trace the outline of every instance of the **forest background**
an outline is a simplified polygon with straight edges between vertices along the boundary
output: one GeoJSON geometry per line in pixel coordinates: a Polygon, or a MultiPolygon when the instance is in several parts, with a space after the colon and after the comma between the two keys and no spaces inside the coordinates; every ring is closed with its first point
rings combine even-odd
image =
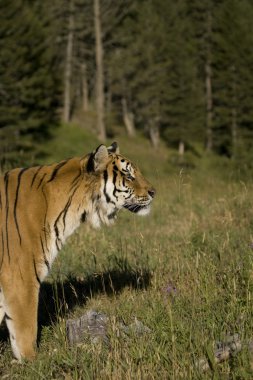
{"type": "Polygon", "coordinates": [[[252,103],[253,81],[253,4],[251,0],[176,0],[60,0],[48,1],[11,0],[0,2],[0,152],[2,166],[7,163],[13,165],[34,161],[42,153],[41,147],[60,123],[74,121],[93,133],[102,141],[115,136],[125,126],[126,133],[134,138],[139,132],[149,138],[153,147],[157,149],[162,139],[182,157],[186,154],[197,157],[209,152],[227,157],[237,163],[248,167],[252,165],[253,111],[252,103]]]}

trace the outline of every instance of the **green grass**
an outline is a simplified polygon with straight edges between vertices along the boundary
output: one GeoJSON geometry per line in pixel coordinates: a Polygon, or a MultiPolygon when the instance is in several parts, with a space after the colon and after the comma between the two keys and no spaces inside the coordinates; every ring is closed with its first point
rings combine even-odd
{"type": "MultiPolygon", "coordinates": [[[[169,152],[163,146],[157,153],[151,150],[148,142],[140,137],[132,142],[122,136],[118,139],[123,154],[137,162],[158,191],[149,217],[138,217],[126,211],[122,211],[113,227],[93,230],[86,226],[81,227],[70,239],[55,261],[52,271],[43,287],[40,314],[42,329],[37,359],[33,363],[11,364],[12,356],[9,342],[1,342],[0,375],[3,379],[176,379],[253,379],[252,358],[246,348],[226,362],[213,366],[209,372],[201,373],[196,364],[203,357],[212,361],[211,354],[214,342],[222,340],[228,334],[239,333],[245,343],[253,337],[253,310],[252,306],[253,274],[252,269],[253,216],[252,181],[240,182],[228,167],[216,169],[207,162],[197,160],[195,169],[189,171],[170,165],[169,152]],[[110,346],[85,343],[81,346],[68,347],[65,332],[66,319],[80,316],[90,309],[104,312],[109,316],[110,346]],[[118,335],[118,323],[122,320],[129,325],[135,317],[150,328],[152,332],[137,337],[133,334],[126,338],[118,335]]],[[[69,135],[65,126],[63,132],[44,149],[53,154],[47,157],[50,162],[75,154],[83,154],[94,148],[98,142],[92,137],[87,135],[87,141],[81,141],[83,132],[75,128],[69,135]]]]}

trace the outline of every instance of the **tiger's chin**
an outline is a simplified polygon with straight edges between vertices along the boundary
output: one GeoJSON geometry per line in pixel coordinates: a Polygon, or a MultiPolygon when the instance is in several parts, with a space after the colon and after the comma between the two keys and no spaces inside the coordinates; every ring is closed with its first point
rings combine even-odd
{"type": "Polygon", "coordinates": [[[137,204],[125,204],[124,207],[125,208],[130,211],[137,214],[138,215],[145,216],[149,214],[151,209],[150,204],[145,205],[137,204]]]}

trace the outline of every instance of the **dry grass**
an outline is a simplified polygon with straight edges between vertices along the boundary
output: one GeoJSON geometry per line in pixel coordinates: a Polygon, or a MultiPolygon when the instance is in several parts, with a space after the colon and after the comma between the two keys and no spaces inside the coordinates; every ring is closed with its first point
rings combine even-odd
{"type": "Polygon", "coordinates": [[[202,162],[194,170],[186,171],[169,165],[166,149],[156,153],[149,150],[148,144],[140,139],[137,143],[127,141],[120,143],[126,156],[134,158],[157,188],[157,194],[151,215],[144,219],[123,211],[114,227],[95,231],[85,226],[73,235],[55,262],[52,272],[43,288],[40,312],[41,335],[37,359],[34,363],[10,364],[12,357],[9,343],[3,341],[1,345],[0,372],[2,379],[189,379],[252,379],[251,358],[246,349],[225,363],[215,366],[206,374],[201,373],[195,364],[199,358],[206,357],[212,362],[211,355],[213,344],[228,334],[239,333],[244,342],[253,337],[252,298],[253,283],[252,270],[252,225],[253,215],[251,182],[244,183],[230,178],[224,171],[224,179],[220,168],[218,173],[202,162]],[[66,318],[79,316],[90,308],[107,313],[110,319],[110,346],[86,343],[71,349],[67,345],[65,333],[66,318]],[[129,325],[135,316],[151,329],[151,333],[140,336],[131,335],[123,339],[118,333],[118,323],[123,320],[129,325]]]}

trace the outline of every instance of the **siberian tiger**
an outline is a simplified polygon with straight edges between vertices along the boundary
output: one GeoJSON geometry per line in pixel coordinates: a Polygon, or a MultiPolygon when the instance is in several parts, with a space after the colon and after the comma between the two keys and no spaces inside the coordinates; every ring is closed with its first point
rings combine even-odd
{"type": "Polygon", "coordinates": [[[8,328],[13,354],[18,360],[25,359],[33,359],[36,353],[38,296],[41,283],[47,275],[58,252],[63,245],[67,237],[83,222],[87,222],[98,228],[102,223],[111,224],[115,218],[118,211],[123,208],[140,215],[148,214],[155,191],[136,166],[120,154],[115,142],[108,148],[104,145],[100,145],[94,152],[82,157],[72,158],[53,165],[13,169],[0,178],[0,324],[4,317],[8,328]]]}

